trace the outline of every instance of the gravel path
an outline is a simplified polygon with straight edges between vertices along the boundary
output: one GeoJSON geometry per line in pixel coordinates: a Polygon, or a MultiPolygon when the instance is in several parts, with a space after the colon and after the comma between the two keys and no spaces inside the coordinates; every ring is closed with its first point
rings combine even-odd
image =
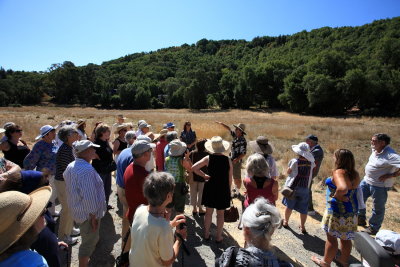
{"type": "MultiPolygon", "coordinates": [[[[299,224],[299,213],[293,212],[289,225],[290,229],[277,229],[273,236],[272,241],[275,250],[279,258],[290,262],[295,266],[317,266],[309,259],[313,255],[323,256],[325,240],[325,233],[321,230],[319,225],[321,218],[321,214],[311,217],[309,215],[306,226],[309,235],[303,235],[298,228],[299,224]]],[[[224,228],[224,242],[220,244],[216,244],[213,239],[216,230],[214,217],[211,232],[211,240],[207,242],[202,240],[203,232],[203,217],[195,216],[194,218],[191,214],[191,207],[186,205],[185,214],[191,216],[187,216],[188,236],[186,244],[191,253],[190,256],[184,254],[183,263],[184,266],[214,266],[215,258],[220,256],[224,249],[230,246],[243,246],[244,243],[242,233],[237,227],[237,223],[225,223],[224,228]]],[[[115,184],[113,184],[113,192],[110,198],[110,204],[115,208],[109,211],[101,221],[100,232],[100,240],[92,257],[91,266],[114,266],[116,257],[120,254],[121,248],[121,213],[122,207],[118,206],[116,192],[115,184]]],[[[70,257],[71,266],[78,266],[78,255],[79,243],[72,247],[70,257]]],[[[351,262],[356,262],[361,258],[353,247],[351,262]]],[[[173,266],[182,266],[181,253],[178,259],[173,266]]],[[[283,215],[283,206],[278,199],[277,206],[283,215]]],[[[239,200],[235,199],[233,204],[240,209],[240,204],[239,200]]]]}

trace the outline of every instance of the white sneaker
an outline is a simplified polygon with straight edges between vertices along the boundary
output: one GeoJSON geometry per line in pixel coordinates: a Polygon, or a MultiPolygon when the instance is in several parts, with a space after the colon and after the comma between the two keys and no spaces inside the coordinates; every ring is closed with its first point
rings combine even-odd
{"type": "Polygon", "coordinates": [[[313,216],[317,213],[313,210],[312,211],[308,211],[308,213],[307,214],[311,216],[313,216]]]}
{"type": "Polygon", "coordinates": [[[77,228],[74,227],[71,232],[71,236],[79,236],[80,234],[80,230],[81,229],[77,228]]]}
{"type": "Polygon", "coordinates": [[[77,237],[65,236],[64,236],[62,240],[61,238],[61,240],[69,245],[71,245],[71,246],[77,243],[78,242],[78,238],[77,237]]]}

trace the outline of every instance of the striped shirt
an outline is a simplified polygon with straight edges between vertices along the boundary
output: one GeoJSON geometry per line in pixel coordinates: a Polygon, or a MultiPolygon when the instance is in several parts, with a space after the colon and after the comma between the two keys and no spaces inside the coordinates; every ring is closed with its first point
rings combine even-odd
{"type": "Polygon", "coordinates": [[[104,187],[102,180],[90,163],[77,157],[76,160],[70,163],[63,174],[66,186],[67,198],[69,207],[74,220],[78,223],[82,223],[90,218],[90,214],[93,214],[98,219],[102,218],[106,211],[106,207],[104,187]]]}
{"type": "Polygon", "coordinates": [[[60,181],[64,181],[63,174],[68,164],[75,160],[72,147],[64,143],[60,146],[60,147],[57,153],[56,158],[56,168],[55,179],[60,181]]]}

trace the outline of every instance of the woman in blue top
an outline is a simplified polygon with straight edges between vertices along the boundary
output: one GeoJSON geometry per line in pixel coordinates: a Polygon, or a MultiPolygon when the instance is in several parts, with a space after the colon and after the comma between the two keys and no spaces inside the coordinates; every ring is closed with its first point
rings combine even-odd
{"type": "Polygon", "coordinates": [[[340,239],[341,247],[341,252],[340,257],[335,261],[342,266],[349,266],[348,262],[352,247],[351,239],[354,240],[354,234],[357,230],[357,216],[358,210],[357,189],[360,182],[360,178],[358,173],[355,169],[355,161],[352,152],[346,149],[339,149],[334,152],[335,164],[333,172],[333,176],[328,178],[325,182],[327,186],[326,199],[326,209],[322,221],[322,228],[326,231],[327,239],[325,245],[325,251],[323,260],[313,255],[311,259],[319,266],[329,266],[334,259],[338,249],[338,238],[340,239]]]}
{"type": "Polygon", "coordinates": [[[196,139],[197,141],[196,133],[191,127],[191,122],[187,121],[184,124],[183,129],[180,135],[180,140],[186,144],[189,151],[191,151],[195,149],[196,139]]]}

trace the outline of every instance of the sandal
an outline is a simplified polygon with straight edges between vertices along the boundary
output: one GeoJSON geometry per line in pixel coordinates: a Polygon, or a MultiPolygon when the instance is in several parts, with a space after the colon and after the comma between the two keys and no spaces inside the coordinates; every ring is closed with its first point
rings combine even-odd
{"type": "Polygon", "coordinates": [[[307,235],[308,233],[304,227],[303,229],[300,225],[299,228],[300,229],[302,234],[307,235]]]}
{"type": "Polygon", "coordinates": [[[330,267],[330,264],[328,264],[322,260],[322,259],[315,256],[311,256],[311,260],[316,264],[319,266],[324,267],[330,267]]]}
{"type": "Polygon", "coordinates": [[[338,255],[336,255],[333,261],[335,262],[338,267],[348,267],[349,265],[349,263],[344,263],[341,261],[339,261],[339,259],[338,255]]]}
{"type": "Polygon", "coordinates": [[[289,227],[288,222],[283,221],[282,226],[283,228],[288,229],[289,227]]]}

